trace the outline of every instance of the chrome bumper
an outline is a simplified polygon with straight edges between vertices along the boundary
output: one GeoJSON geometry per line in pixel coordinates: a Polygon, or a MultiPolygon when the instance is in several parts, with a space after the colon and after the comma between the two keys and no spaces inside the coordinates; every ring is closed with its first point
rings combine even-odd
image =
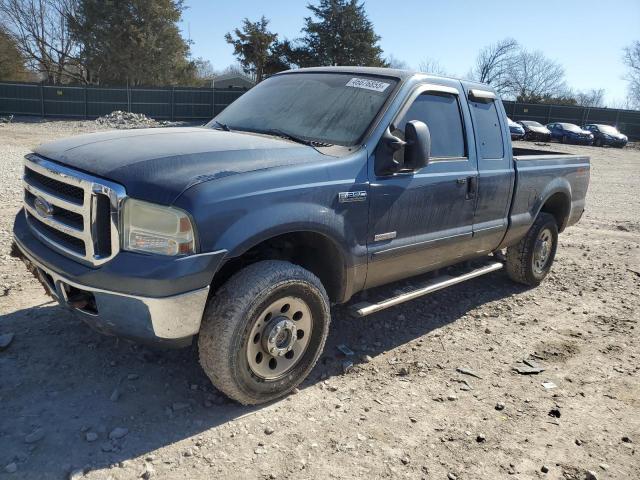
{"type": "Polygon", "coordinates": [[[17,246],[24,261],[41,282],[49,294],[63,306],[79,314],[84,321],[103,333],[148,342],[158,342],[179,340],[183,339],[188,340],[199,331],[202,317],[208,296],[209,286],[200,289],[173,296],[157,298],[136,296],[80,285],[45,267],[37,261],[16,241],[17,246]],[[90,306],[81,306],[72,297],[79,295],[94,299],[90,306]]]}

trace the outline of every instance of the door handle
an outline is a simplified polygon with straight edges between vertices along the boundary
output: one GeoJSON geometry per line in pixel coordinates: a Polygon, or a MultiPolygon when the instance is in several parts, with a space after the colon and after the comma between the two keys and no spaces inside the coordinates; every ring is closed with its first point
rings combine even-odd
{"type": "Polygon", "coordinates": [[[477,177],[473,176],[474,177],[468,177],[467,180],[467,189],[466,198],[467,200],[475,198],[477,193],[477,184],[478,180],[477,177]]]}
{"type": "Polygon", "coordinates": [[[457,184],[462,185],[466,184],[467,182],[467,178],[458,178],[456,181],[457,184]]]}

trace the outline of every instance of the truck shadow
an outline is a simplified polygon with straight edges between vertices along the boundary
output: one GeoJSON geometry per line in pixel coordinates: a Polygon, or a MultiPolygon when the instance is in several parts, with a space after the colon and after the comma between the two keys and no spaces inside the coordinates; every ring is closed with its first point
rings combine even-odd
{"type": "MultiPolygon", "coordinates": [[[[95,333],[72,315],[59,307],[49,304],[19,311],[0,317],[0,333],[15,332],[15,339],[8,349],[0,353],[0,398],[3,408],[0,424],[0,463],[17,462],[20,473],[29,478],[60,478],[72,469],[92,470],[111,467],[139,457],[143,459],[161,447],[180,442],[180,455],[190,455],[192,449],[197,450],[201,435],[206,431],[247,415],[256,414],[271,406],[244,407],[228,400],[213,388],[199,366],[196,349],[158,351],[95,333]],[[25,437],[39,428],[45,432],[41,440],[28,444],[25,437]],[[117,428],[128,429],[125,436],[114,439],[108,437],[117,428]]],[[[459,319],[477,306],[524,291],[524,287],[513,284],[502,274],[494,273],[365,318],[355,319],[348,315],[348,307],[334,307],[331,332],[324,353],[313,372],[300,388],[301,392],[321,381],[343,373],[344,355],[336,346],[344,344],[356,353],[348,358],[357,367],[365,354],[373,357],[425,335],[459,319]]],[[[391,296],[401,285],[395,284],[368,292],[372,296],[391,296]]],[[[224,429],[215,433],[216,437],[228,437],[231,431],[224,429]]],[[[291,395],[286,401],[297,401],[291,395]]]]}

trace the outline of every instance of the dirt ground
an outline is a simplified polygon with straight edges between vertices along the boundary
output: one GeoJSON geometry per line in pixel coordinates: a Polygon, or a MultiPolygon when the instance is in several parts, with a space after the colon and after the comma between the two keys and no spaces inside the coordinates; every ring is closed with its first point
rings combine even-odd
{"type": "MultiPolygon", "coordinates": [[[[527,289],[511,283],[501,271],[363,319],[350,319],[344,307],[334,308],[332,330],[323,358],[297,393],[267,406],[247,408],[228,401],[212,388],[198,365],[195,349],[156,351],[95,333],[71,314],[52,303],[18,260],[9,257],[11,222],[21,203],[21,158],[40,142],[98,128],[94,122],[16,123],[0,126],[0,334],[14,333],[14,340],[0,355],[0,479],[239,478],[243,479],[334,478],[521,479],[640,479],[640,193],[640,150],[552,145],[555,149],[589,154],[593,162],[586,214],[580,223],[562,234],[553,272],[539,288],[527,289]],[[520,375],[512,369],[524,359],[532,359],[547,370],[537,375],[520,375]],[[342,343],[355,352],[353,370],[343,374],[342,343]],[[472,370],[477,377],[456,371],[460,367],[472,370]],[[544,382],[553,382],[557,388],[544,388],[544,382]]],[[[400,287],[392,284],[376,293],[389,295],[400,287]]]]}

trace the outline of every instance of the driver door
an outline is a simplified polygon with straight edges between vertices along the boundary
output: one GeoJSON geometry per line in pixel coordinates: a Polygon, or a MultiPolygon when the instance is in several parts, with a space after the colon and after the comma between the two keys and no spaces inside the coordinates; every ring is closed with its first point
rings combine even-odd
{"type": "MultiPolygon", "coordinates": [[[[452,264],[473,252],[473,221],[476,197],[478,171],[472,134],[464,126],[470,125],[469,112],[458,82],[451,81],[452,85],[422,85],[416,89],[389,128],[394,136],[404,138],[403,131],[406,123],[412,120],[422,121],[429,127],[431,135],[431,154],[428,165],[416,171],[403,171],[387,176],[375,175],[375,168],[370,168],[370,185],[371,201],[368,246],[369,260],[366,288],[436,269],[447,264],[452,264]]],[[[370,163],[375,166],[375,153],[370,163]]]]}

